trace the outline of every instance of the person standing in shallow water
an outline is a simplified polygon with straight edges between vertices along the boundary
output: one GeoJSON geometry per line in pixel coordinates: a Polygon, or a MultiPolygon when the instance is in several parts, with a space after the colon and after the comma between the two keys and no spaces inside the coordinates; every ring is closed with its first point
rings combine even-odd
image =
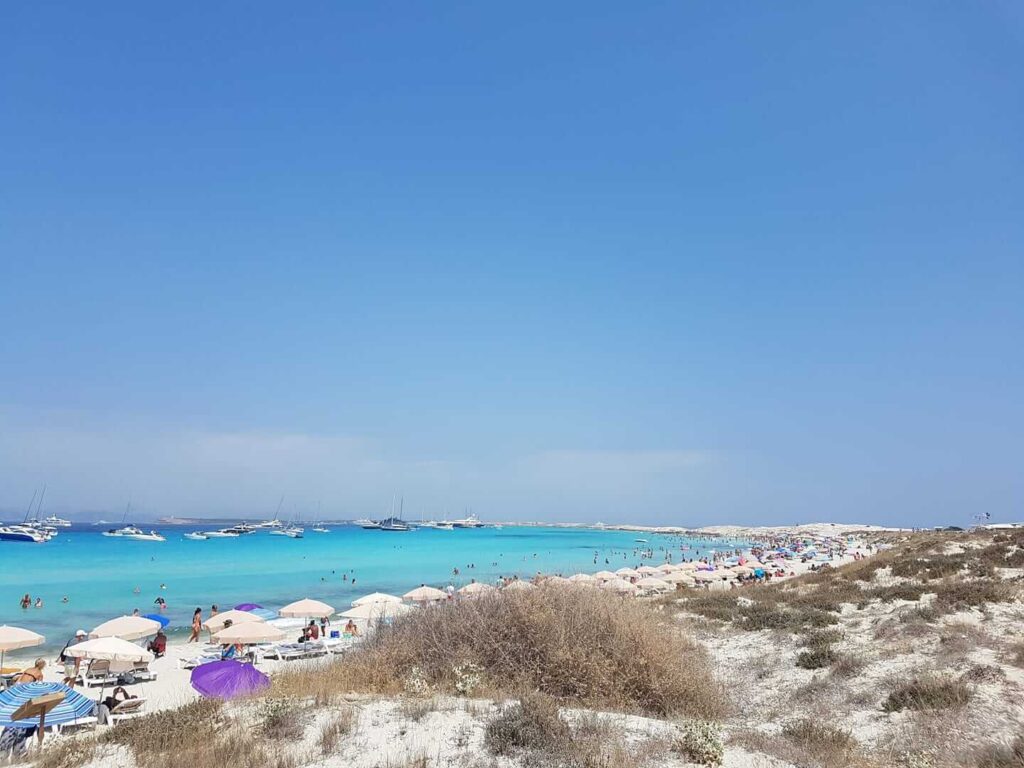
{"type": "Polygon", "coordinates": [[[191,634],[189,640],[186,642],[198,642],[202,624],[202,612],[201,608],[197,607],[194,612],[192,619],[191,630],[191,634]]]}

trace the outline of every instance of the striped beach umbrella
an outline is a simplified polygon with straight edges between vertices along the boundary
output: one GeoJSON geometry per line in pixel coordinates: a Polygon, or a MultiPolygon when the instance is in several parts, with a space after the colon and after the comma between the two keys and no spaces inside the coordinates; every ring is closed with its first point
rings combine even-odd
{"type": "Polygon", "coordinates": [[[47,725],[60,725],[74,722],[94,715],[96,702],[67,686],[59,683],[37,682],[15,685],[0,693],[0,727],[30,728],[38,725],[38,718],[12,721],[11,717],[19,708],[35,698],[48,694],[63,693],[66,698],[47,713],[45,721],[47,725]]]}

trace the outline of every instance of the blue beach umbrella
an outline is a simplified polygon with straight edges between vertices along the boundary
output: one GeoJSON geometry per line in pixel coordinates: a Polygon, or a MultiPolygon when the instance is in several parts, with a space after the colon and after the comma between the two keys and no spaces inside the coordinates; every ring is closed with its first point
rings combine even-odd
{"type": "Polygon", "coordinates": [[[155,613],[145,614],[143,617],[157,622],[164,628],[170,624],[170,619],[163,615],[155,613]]]}
{"type": "Polygon", "coordinates": [[[46,725],[60,725],[74,722],[81,719],[93,716],[96,706],[96,702],[67,686],[59,683],[36,682],[15,685],[0,693],[0,727],[30,728],[38,726],[38,717],[25,720],[12,721],[11,717],[17,709],[32,699],[47,694],[64,693],[65,699],[46,714],[46,725]]]}

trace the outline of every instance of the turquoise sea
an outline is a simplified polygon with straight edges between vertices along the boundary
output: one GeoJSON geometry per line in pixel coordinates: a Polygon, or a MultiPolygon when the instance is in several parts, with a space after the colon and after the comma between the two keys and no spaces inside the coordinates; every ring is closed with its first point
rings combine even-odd
{"type": "Polygon", "coordinates": [[[493,584],[500,576],[530,577],[537,572],[570,574],[664,562],[670,550],[674,561],[706,554],[711,548],[730,549],[744,544],[733,540],[686,539],[676,536],[593,529],[505,526],[447,531],[424,529],[403,533],[368,530],[341,524],[323,535],[308,530],[302,540],[260,533],[235,538],[194,541],[183,539],[184,532],[202,527],[157,527],[168,539],[164,542],[143,542],[101,536],[102,527],[63,528],[57,537],[44,544],[0,542],[0,623],[22,626],[46,635],[48,647],[60,646],[79,628],[88,630],[107,619],[139,609],[143,614],[156,610],[155,597],[164,597],[173,629],[184,630],[195,607],[202,607],[206,616],[212,603],[224,610],[242,602],[256,602],[271,610],[302,597],[316,597],[344,611],[355,598],[374,591],[401,594],[422,583],[442,587],[449,583],[458,587],[473,579],[493,584]],[[18,602],[25,593],[44,600],[43,608],[21,609],[18,602]],[[644,547],[655,549],[652,560],[640,559],[644,547]]]}

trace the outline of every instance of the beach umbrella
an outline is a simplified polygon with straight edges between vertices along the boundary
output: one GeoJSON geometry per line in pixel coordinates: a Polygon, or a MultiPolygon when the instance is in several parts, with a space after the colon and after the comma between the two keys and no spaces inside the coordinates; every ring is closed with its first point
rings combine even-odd
{"type": "Polygon", "coordinates": [[[286,639],[286,634],[282,629],[263,622],[242,622],[223,629],[213,634],[213,641],[222,644],[236,644],[247,645],[268,642],[276,642],[286,639]]]}
{"type": "Polygon", "coordinates": [[[444,600],[448,597],[445,592],[432,587],[423,585],[408,592],[403,595],[403,599],[415,602],[427,602],[444,600]]]}
{"type": "Polygon", "coordinates": [[[156,634],[163,627],[160,622],[140,616],[130,616],[126,615],[110,620],[99,625],[90,632],[90,639],[114,637],[126,640],[135,640],[156,634]]]}
{"type": "Polygon", "coordinates": [[[203,625],[212,632],[216,632],[224,628],[225,624],[230,620],[232,624],[251,623],[263,623],[264,619],[258,615],[249,612],[233,609],[216,615],[207,620],[203,625]]]}
{"type": "Polygon", "coordinates": [[[495,591],[497,589],[492,585],[480,582],[471,582],[458,590],[458,593],[464,595],[477,595],[495,591]]]}
{"type": "Polygon", "coordinates": [[[94,660],[105,660],[118,663],[133,664],[137,662],[151,662],[154,657],[151,652],[120,637],[112,636],[106,636],[92,639],[67,647],[65,654],[74,658],[80,658],[94,660]]]}
{"type": "Polygon", "coordinates": [[[167,627],[170,623],[170,619],[167,617],[160,614],[154,614],[146,614],[142,617],[148,619],[158,622],[163,628],[167,627]]]}
{"type": "Polygon", "coordinates": [[[332,606],[320,601],[307,598],[292,603],[282,608],[278,612],[281,617],[301,618],[325,618],[336,612],[332,606]]]}
{"type": "MultiPolygon", "coordinates": [[[[111,671],[115,671],[119,667],[125,670],[129,669],[137,662],[149,663],[154,659],[154,655],[149,651],[120,637],[112,636],[106,636],[92,639],[67,647],[65,654],[72,657],[93,660],[103,660],[111,662],[111,671]]],[[[100,700],[102,700],[102,693],[105,686],[101,686],[100,700]]]]}
{"type": "Polygon", "coordinates": [[[413,607],[400,603],[382,602],[384,603],[371,603],[357,606],[340,613],[340,617],[370,621],[394,618],[415,610],[413,607]]]}
{"type": "Polygon", "coordinates": [[[635,594],[640,591],[639,587],[623,579],[610,580],[602,584],[600,588],[620,594],[635,594]]]}
{"type": "Polygon", "coordinates": [[[694,584],[694,578],[692,572],[677,571],[666,575],[660,578],[662,581],[672,584],[685,583],[694,584]]]}
{"type": "Polygon", "coordinates": [[[636,569],[636,572],[645,576],[654,575],[660,573],[659,569],[657,568],[645,565],[640,567],[636,569]]]}
{"type": "Polygon", "coordinates": [[[0,671],[3,667],[3,658],[7,650],[16,650],[40,645],[45,641],[45,637],[29,630],[13,626],[3,625],[0,629],[0,671]]]}
{"type": "Polygon", "coordinates": [[[578,573],[568,578],[568,581],[575,583],[593,583],[596,578],[588,574],[578,573]]]}
{"type": "Polygon", "coordinates": [[[599,581],[608,581],[618,579],[618,575],[610,571],[604,570],[593,574],[593,578],[599,581]]]}
{"type": "Polygon", "coordinates": [[[668,591],[673,589],[673,585],[659,578],[648,577],[640,580],[636,583],[636,586],[649,591],[668,591]]]}
{"type": "Polygon", "coordinates": [[[263,609],[263,606],[255,603],[242,603],[235,606],[233,610],[248,612],[260,609],[263,609]]]}
{"type": "Polygon", "coordinates": [[[528,591],[536,588],[536,586],[530,582],[522,580],[513,580],[505,584],[504,589],[512,591],[528,591]]]}
{"type": "Polygon", "coordinates": [[[44,725],[61,725],[75,722],[81,719],[93,716],[97,703],[61,683],[35,682],[13,686],[0,693],[0,727],[29,728],[39,726],[41,742],[44,725]]]}
{"type": "Polygon", "coordinates": [[[670,563],[666,563],[657,567],[657,571],[661,573],[668,573],[676,571],[679,567],[677,565],[670,563]]]}
{"type": "Polygon", "coordinates": [[[694,571],[700,568],[701,566],[706,564],[691,561],[689,562],[679,564],[676,568],[677,571],[694,571]]]}
{"type": "Polygon", "coordinates": [[[211,698],[228,699],[252,694],[270,687],[270,677],[255,669],[252,664],[231,660],[223,660],[200,665],[192,670],[190,681],[193,688],[205,697],[211,698]]]}
{"type": "Polygon", "coordinates": [[[624,568],[619,569],[615,572],[617,576],[628,579],[629,578],[638,578],[642,575],[636,570],[629,568],[624,567],[624,568]]]}
{"type": "Polygon", "coordinates": [[[400,603],[403,601],[400,597],[385,593],[375,592],[357,599],[350,604],[354,607],[367,604],[384,603],[400,603]]]}

